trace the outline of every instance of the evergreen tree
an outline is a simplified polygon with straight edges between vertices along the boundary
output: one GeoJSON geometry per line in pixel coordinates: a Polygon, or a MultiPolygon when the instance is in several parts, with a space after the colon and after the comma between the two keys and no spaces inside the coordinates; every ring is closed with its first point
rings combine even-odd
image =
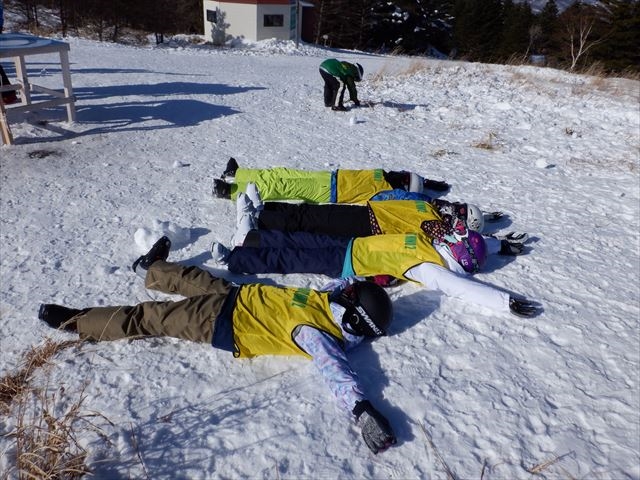
{"type": "Polygon", "coordinates": [[[402,0],[390,1],[374,1],[372,8],[372,26],[369,45],[375,49],[393,50],[398,49],[406,53],[423,54],[434,48],[440,51],[448,51],[450,47],[451,21],[451,2],[442,0],[402,0]]]}
{"type": "Polygon", "coordinates": [[[598,33],[603,37],[603,42],[595,47],[592,57],[603,64],[608,71],[621,72],[625,70],[640,71],[640,53],[639,49],[640,41],[640,2],[636,0],[601,0],[599,6],[599,19],[600,23],[598,33]]]}
{"type": "Polygon", "coordinates": [[[548,0],[539,15],[536,22],[540,29],[540,36],[537,43],[534,47],[534,53],[543,54],[551,58],[558,49],[558,47],[556,40],[558,34],[559,24],[558,20],[559,10],[555,0],[548,0]]]}
{"type": "Polygon", "coordinates": [[[493,61],[498,55],[498,49],[500,41],[502,28],[502,0],[456,0],[454,7],[454,42],[460,57],[475,61],[493,61]]]}
{"type": "Polygon", "coordinates": [[[505,61],[517,56],[522,61],[530,53],[533,33],[532,29],[534,17],[528,2],[514,4],[512,0],[504,0],[502,18],[502,33],[500,45],[498,52],[498,60],[505,61]]]}

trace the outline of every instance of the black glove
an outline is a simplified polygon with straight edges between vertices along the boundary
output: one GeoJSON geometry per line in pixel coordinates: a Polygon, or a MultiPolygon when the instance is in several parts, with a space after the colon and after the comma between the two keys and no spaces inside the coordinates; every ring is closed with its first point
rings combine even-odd
{"type": "Polygon", "coordinates": [[[356,405],[352,412],[356,416],[358,425],[360,425],[363,439],[370,450],[375,454],[385,450],[390,446],[397,443],[396,438],[386,418],[379,413],[371,404],[367,399],[356,403],[356,405]]]}
{"type": "Polygon", "coordinates": [[[521,317],[533,317],[538,313],[540,308],[538,304],[525,299],[516,299],[510,296],[509,302],[509,306],[511,313],[521,317]]]}
{"type": "Polygon", "coordinates": [[[499,253],[501,255],[509,255],[513,256],[523,254],[524,244],[522,243],[511,242],[507,240],[501,240],[501,247],[499,253]]]}
{"type": "Polygon", "coordinates": [[[359,107],[361,104],[359,100],[354,100],[353,102],[356,107],[359,107]]]}

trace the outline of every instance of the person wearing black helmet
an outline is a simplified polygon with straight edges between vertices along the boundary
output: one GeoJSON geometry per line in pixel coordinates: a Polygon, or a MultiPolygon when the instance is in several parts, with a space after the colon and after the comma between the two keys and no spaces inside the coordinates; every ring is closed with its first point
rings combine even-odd
{"type": "Polygon", "coordinates": [[[358,62],[354,64],[344,61],[340,61],[336,59],[327,59],[321,63],[319,70],[324,82],[324,103],[326,107],[331,107],[332,110],[343,111],[347,110],[343,104],[345,89],[348,89],[350,98],[356,107],[361,105],[357,97],[357,92],[355,82],[361,82],[364,73],[363,68],[358,62]],[[338,103],[336,106],[336,100],[340,86],[340,81],[343,84],[338,103]]]}
{"type": "Polygon", "coordinates": [[[235,285],[195,266],[187,267],[167,261],[171,243],[168,237],[161,237],[147,253],[136,260],[132,266],[133,270],[145,274],[145,287],[167,293],[185,296],[184,300],[147,302],[131,306],[98,307],[75,309],[53,304],[41,304],[37,317],[52,327],[75,333],[82,339],[93,341],[106,341],[145,336],[169,336],[191,341],[211,343],[213,347],[230,351],[236,358],[247,358],[262,355],[299,355],[312,359],[342,408],[354,415],[368,449],[377,454],[397,442],[389,421],[366,398],[357,376],[351,368],[345,352],[361,343],[364,339],[385,336],[393,317],[392,304],[386,292],[379,286],[369,282],[352,282],[329,292],[293,287],[279,287],[260,284],[235,285]]]}

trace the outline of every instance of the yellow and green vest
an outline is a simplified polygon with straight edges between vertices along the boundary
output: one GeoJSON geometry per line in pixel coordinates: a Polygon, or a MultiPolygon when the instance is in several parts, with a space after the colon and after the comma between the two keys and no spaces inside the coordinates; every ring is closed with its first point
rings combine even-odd
{"type": "Polygon", "coordinates": [[[232,316],[234,344],[234,357],[251,357],[259,355],[301,355],[311,358],[293,340],[292,335],[295,328],[303,324],[324,331],[342,342],[343,336],[340,327],[334,322],[329,303],[329,294],[306,288],[286,288],[255,284],[241,286],[236,299],[232,316]]]}
{"type": "Polygon", "coordinates": [[[350,250],[343,274],[344,277],[353,275],[360,276],[390,275],[396,278],[409,280],[405,275],[408,270],[422,263],[431,263],[446,267],[445,261],[432,245],[430,238],[421,233],[381,235],[354,238],[350,250]]]}
{"type": "Polygon", "coordinates": [[[360,204],[364,204],[375,195],[380,192],[393,189],[393,187],[385,180],[382,169],[366,170],[345,170],[339,169],[337,172],[337,203],[360,204]]]}
{"type": "Polygon", "coordinates": [[[385,201],[376,201],[368,202],[368,206],[375,217],[375,220],[381,231],[377,233],[386,234],[413,233],[421,231],[420,226],[423,221],[428,220],[442,220],[434,206],[425,201],[419,200],[387,200],[385,201]]]}

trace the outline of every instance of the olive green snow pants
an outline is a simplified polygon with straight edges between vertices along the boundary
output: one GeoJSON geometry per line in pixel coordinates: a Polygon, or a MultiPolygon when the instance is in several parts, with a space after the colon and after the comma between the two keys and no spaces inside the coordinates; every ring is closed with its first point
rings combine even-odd
{"type": "Polygon", "coordinates": [[[81,338],[96,341],[114,340],[127,337],[150,336],[169,336],[196,342],[211,342],[214,322],[219,313],[232,286],[226,280],[214,277],[207,272],[197,267],[187,267],[159,260],[153,263],[147,272],[145,282],[147,288],[171,294],[178,294],[188,298],[179,301],[145,302],[134,306],[100,307],[91,308],[77,317],[77,329],[81,338]]]}

